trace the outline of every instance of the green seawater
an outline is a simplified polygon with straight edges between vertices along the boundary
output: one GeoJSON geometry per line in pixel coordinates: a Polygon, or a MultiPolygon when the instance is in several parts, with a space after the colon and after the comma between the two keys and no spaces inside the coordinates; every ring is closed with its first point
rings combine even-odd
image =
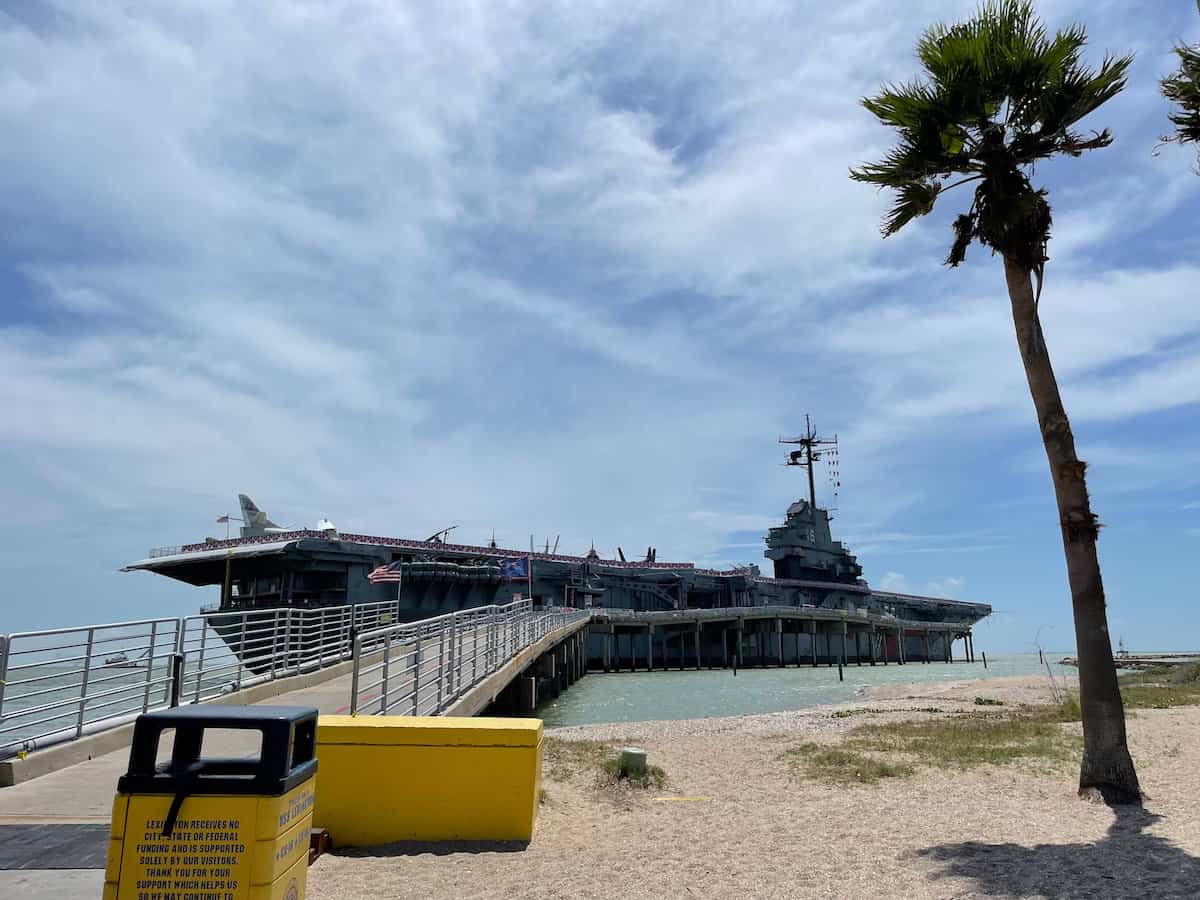
{"type": "MultiPolygon", "coordinates": [[[[851,702],[860,699],[868,686],[918,682],[933,682],[1013,676],[1046,675],[1046,667],[1039,662],[1037,653],[988,656],[987,670],[979,658],[975,663],[910,663],[905,665],[849,666],[844,669],[844,681],[839,682],[837,666],[739,669],[735,677],[731,669],[606,673],[590,673],[555,699],[538,706],[537,714],[548,727],[613,722],[698,718],[774,712],[851,702]]],[[[1047,652],[1050,668],[1061,685],[1066,678],[1074,687],[1077,679],[1076,669],[1056,664],[1066,652],[1047,652]]]]}

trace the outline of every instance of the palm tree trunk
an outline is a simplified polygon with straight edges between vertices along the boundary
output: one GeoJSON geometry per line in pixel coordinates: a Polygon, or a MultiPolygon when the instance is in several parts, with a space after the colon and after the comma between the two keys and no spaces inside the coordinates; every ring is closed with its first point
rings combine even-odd
{"type": "Polygon", "coordinates": [[[1005,270],[1017,340],[1038,419],[1055,490],[1062,532],[1075,623],[1084,745],[1079,786],[1081,796],[1099,793],[1109,803],[1138,803],[1141,799],[1140,787],[1126,741],[1125,719],[1106,618],[1106,604],[1096,546],[1099,525],[1091,509],[1085,480],[1086,464],[1078,459],[1069,422],[1061,400],[1038,315],[1030,269],[1005,256],[1005,270]]]}

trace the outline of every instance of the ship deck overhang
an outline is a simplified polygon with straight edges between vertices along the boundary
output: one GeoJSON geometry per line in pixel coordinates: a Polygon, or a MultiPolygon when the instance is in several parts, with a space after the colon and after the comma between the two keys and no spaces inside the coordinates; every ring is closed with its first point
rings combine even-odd
{"type": "Polygon", "coordinates": [[[305,540],[284,540],[273,542],[247,544],[204,550],[190,550],[151,557],[131,563],[121,568],[122,572],[147,571],[162,575],[196,586],[220,585],[224,580],[227,562],[274,557],[284,561],[356,561],[371,560],[376,557],[363,548],[345,547],[336,542],[305,540]]]}

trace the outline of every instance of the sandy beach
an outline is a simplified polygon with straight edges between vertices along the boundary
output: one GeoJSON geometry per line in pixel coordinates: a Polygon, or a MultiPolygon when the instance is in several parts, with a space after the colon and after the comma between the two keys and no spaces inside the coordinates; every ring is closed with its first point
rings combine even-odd
{"type": "MultiPolygon", "coordinates": [[[[977,709],[976,696],[1012,704],[1046,702],[1049,692],[1045,678],[1015,678],[880,687],[853,704],[763,715],[559,728],[546,733],[556,741],[610,741],[644,746],[670,779],[665,789],[643,791],[603,784],[590,767],[574,765],[561,748],[546,754],[545,795],[534,839],[526,846],[399,846],[324,856],[309,872],[309,896],[317,900],[347,900],[360,897],[485,898],[866,898],[1091,898],[1200,897],[1200,707],[1139,710],[1128,721],[1131,747],[1148,800],[1143,810],[1121,812],[1077,799],[1074,788],[1077,761],[1033,761],[959,771],[920,767],[913,776],[845,786],[807,778],[780,755],[801,741],[836,744],[857,726],[977,709]]],[[[1079,734],[1077,723],[1057,727],[1079,734]]]]}

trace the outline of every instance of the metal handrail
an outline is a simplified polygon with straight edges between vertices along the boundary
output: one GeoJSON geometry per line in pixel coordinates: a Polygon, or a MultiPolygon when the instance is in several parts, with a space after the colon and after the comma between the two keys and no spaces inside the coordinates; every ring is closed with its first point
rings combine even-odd
{"type": "Polygon", "coordinates": [[[362,633],[353,640],[350,714],[401,715],[439,715],[480,682],[510,662],[519,653],[551,633],[591,618],[591,611],[557,607],[537,608],[527,599],[504,605],[491,605],[454,612],[415,623],[405,623],[362,633]]]}
{"type": "Polygon", "coordinates": [[[201,702],[256,684],[349,661],[356,634],[397,621],[400,610],[397,601],[309,609],[223,610],[176,618],[146,619],[0,635],[0,759],[122,725],[144,712],[177,704],[201,702]]]}
{"type": "Polygon", "coordinates": [[[0,635],[0,759],[112,728],[133,720],[138,714],[183,703],[205,702],[238,689],[354,660],[357,678],[364,657],[390,660],[383,678],[391,694],[384,705],[410,704],[412,712],[427,714],[439,711],[526,646],[565,623],[589,617],[587,611],[533,608],[529,600],[503,607],[481,607],[413,622],[400,622],[399,602],[395,601],[307,609],[293,608],[222,610],[177,618],[146,619],[0,635]]]}

